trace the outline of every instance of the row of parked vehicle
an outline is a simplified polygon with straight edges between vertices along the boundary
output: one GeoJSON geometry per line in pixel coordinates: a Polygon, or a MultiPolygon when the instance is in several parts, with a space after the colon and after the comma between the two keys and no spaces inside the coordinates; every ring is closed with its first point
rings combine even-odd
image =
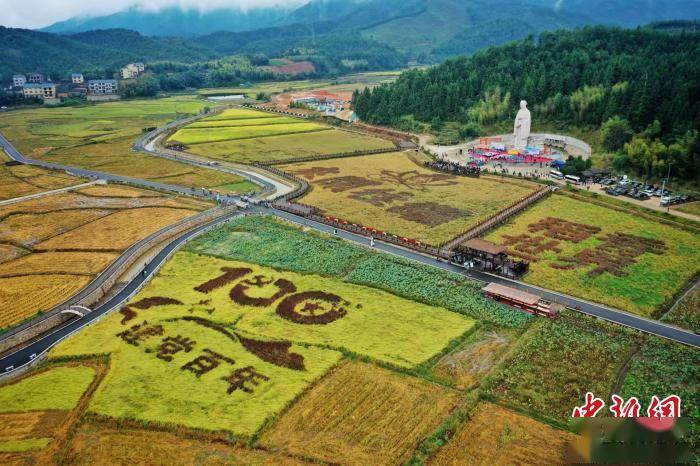
{"type": "Polygon", "coordinates": [[[647,200],[653,197],[660,197],[660,203],[663,207],[692,201],[694,199],[690,196],[682,194],[674,194],[669,190],[652,185],[630,180],[624,176],[621,178],[606,178],[599,181],[600,185],[607,186],[606,193],[613,196],[618,196],[622,195],[639,200],[647,200]]]}

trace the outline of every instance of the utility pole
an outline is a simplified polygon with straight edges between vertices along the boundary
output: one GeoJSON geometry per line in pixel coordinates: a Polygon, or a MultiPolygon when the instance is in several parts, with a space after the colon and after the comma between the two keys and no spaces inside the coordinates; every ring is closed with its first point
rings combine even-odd
{"type": "Polygon", "coordinates": [[[660,198],[660,206],[662,206],[661,203],[661,199],[663,199],[665,191],[665,188],[667,184],[670,177],[670,175],[671,163],[669,162],[667,177],[663,182],[662,185],[662,194],[660,198]]]}

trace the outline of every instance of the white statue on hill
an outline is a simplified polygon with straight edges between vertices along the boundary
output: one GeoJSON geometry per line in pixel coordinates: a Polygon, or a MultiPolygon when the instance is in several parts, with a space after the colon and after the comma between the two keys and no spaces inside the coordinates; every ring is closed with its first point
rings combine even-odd
{"type": "Polygon", "coordinates": [[[519,149],[523,149],[527,146],[531,128],[531,116],[530,112],[527,108],[527,102],[523,99],[520,103],[520,109],[517,114],[514,126],[514,148],[519,149]]]}

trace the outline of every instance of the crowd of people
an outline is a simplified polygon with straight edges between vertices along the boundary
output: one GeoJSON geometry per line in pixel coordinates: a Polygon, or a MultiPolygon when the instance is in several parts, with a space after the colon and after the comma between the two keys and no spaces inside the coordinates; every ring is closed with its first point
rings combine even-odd
{"type": "Polygon", "coordinates": [[[479,177],[481,171],[480,167],[473,165],[464,165],[448,160],[437,160],[433,161],[425,161],[425,167],[458,175],[467,176],[479,177]]]}

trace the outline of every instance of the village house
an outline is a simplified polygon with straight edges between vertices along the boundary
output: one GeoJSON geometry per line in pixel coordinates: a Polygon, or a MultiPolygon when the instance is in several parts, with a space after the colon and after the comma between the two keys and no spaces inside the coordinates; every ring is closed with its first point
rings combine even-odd
{"type": "Polygon", "coordinates": [[[74,84],[80,84],[84,83],[84,78],[82,74],[80,73],[73,73],[71,76],[71,82],[74,84]]]}
{"type": "Polygon", "coordinates": [[[26,82],[36,84],[40,84],[45,82],[45,78],[43,74],[37,73],[28,73],[26,77],[26,82]]]}
{"type": "Polygon", "coordinates": [[[120,71],[120,75],[122,79],[133,79],[138,77],[141,72],[142,74],[145,70],[145,65],[142,63],[130,63],[123,67],[120,71]]]}
{"type": "Polygon", "coordinates": [[[88,101],[107,101],[121,99],[118,93],[118,82],[114,79],[101,79],[97,80],[88,80],[88,93],[86,97],[88,101]]]}
{"type": "Polygon", "coordinates": [[[12,81],[13,87],[21,88],[25,85],[27,81],[25,76],[23,75],[19,75],[19,74],[13,76],[12,81]]]}
{"type": "Polygon", "coordinates": [[[118,85],[117,80],[113,79],[101,79],[97,80],[88,80],[88,90],[90,94],[96,94],[100,95],[111,94],[116,94],[118,90],[118,85]]]}
{"type": "Polygon", "coordinates": [[[22,93],[25,98],[38,98],[46,102],[47,100],[52,101],[57,100],[56,91],[56,85],[52,83],[26,83],[23,87],[22,93]]]}

